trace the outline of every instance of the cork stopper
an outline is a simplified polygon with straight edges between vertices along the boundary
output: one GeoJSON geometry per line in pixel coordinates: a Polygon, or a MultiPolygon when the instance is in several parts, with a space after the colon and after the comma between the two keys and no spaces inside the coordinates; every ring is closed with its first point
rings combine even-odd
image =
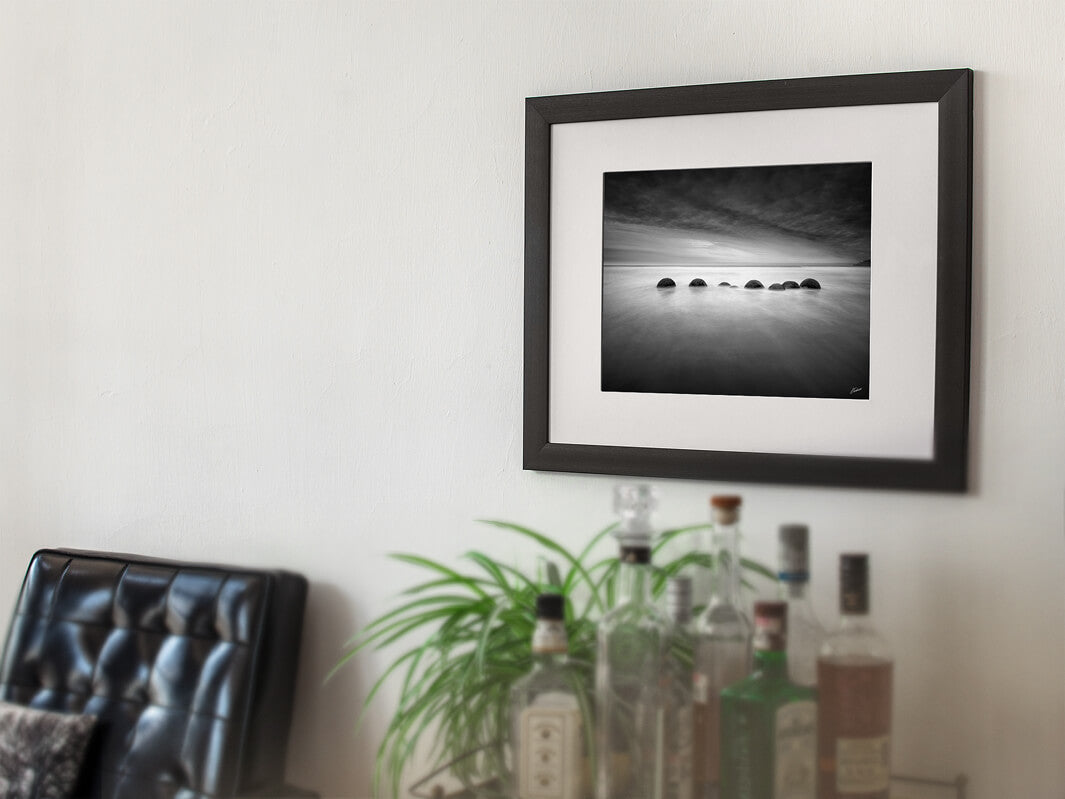
{"type": "Polygon", "coordinates": [[[716,524],[727,525],[735,524],[738,521],[739,509],[742,503],[742,498],[738,495],[714,495],[710,497],[711,515],[712,519],[716,524]]]}
{"type": "Polygon", "coordinates": [[[753,643],[755,648],[762,651],[784,651],[786,647],[787,625],[787,602],[775,600],[759,600],[754,603],[754,615],[755,635],[753,643]]]}

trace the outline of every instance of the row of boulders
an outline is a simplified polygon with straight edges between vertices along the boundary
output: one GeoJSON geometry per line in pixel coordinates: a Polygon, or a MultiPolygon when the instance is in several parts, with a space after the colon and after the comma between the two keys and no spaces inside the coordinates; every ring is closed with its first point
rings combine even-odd
{"type": "MultiPolygon", "coordinates": [[[[780,283],[774,283],[769,286],[769,290],[781,290],[801,288],[814,289],[820,289],[821,287],[818,281],[812,278],[807,278],[799,283],[791,280],[780,283]]],[[[745,283],[744,288],[751,289],[758,289],[765,288],[764,284],[755,278],[745,283]]],[[[672,278],[661,278],[657,285],[658,288],[668,288],[677,286],[672,278]]],[[[701,278],[695,278],[689,283],[689,287],[707,287],[707,283],[701,278]]],[[[736,288],[737,286],[726,281],[718,283],[718,287],[736,288]]]]}

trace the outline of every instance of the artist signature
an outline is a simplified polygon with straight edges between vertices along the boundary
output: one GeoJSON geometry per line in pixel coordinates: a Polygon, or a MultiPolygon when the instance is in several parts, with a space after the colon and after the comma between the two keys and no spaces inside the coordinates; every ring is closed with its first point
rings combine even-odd
{"type": "Polygon", "coordinates": [[[863,391],[865,387],[852,387],[849,392],[851,395],[859,393],[863,391]]]}

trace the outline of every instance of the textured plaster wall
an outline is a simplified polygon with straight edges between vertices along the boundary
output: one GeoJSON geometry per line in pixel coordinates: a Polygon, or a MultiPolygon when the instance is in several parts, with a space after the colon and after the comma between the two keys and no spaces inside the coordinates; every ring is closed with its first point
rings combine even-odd
{"type": "Polygon", "coordinates": [[[611,478],[528,473],[521,470],[523,97],[531,95],[753,79],[965,66],[977,69],[971,492],[963,496],[662,481],[664,524],[700,520],[712,490],[742,491],[750,552],[771,561],[778,522],[804,519],[814,528],[816,600],[823,618],[833,618],[835,553],[846,547],[873,552],[876,612],[898,652],[896,763],[900,771],[936,776],[969,773],[972,799],[1065,796],[1065,522],[1065,306],[1063,5],[1057,0],[1014,3],[839,0],[656,2],[426,2],[288,3],[1,3],[0,8],[0,484],[0,619],[8,616],[27,558],[41,545],[61,545],[290,567],[312,580],[289,775],[329,797],[367,797],[372,755],[395,695],[389,691],[356,733],[357,708],[385,661],[370,655],[323,687],[321,682],[345,638],[385,608],[413,573],[384,559],[386,551],[411,550],[450,559],[474,545],[506,558],[523,554],[471,520],[482,516],[518,519],[578,544],[608,520],[611,478]]]}

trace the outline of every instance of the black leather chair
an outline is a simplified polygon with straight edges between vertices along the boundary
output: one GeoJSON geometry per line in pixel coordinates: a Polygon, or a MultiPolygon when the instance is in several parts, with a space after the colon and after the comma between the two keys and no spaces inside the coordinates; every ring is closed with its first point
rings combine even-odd
{"type": "Polygon", "coordinates": [[[199,799],[246,796],[316,796],[284,785],[283,778],[307,584],[302,576],[283,571],[255,570],[161,560],[120,554],[45,549],[36,553],[29,564],[0,663],[0,700],[44,709],[95,715],[99,720],[75,794],[96,799],[199,799]]]}

